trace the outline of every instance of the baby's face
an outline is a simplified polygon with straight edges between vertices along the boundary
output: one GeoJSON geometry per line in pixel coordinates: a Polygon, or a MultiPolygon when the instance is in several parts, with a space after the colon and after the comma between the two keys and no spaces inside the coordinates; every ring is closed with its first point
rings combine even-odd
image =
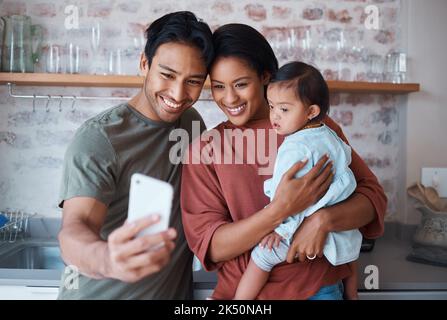
{"type": "Polygon", "coordinates": [[[277,133],[281,135],[289,135],[303,128],[308,121],[308,114],[307,109],[303,104],[296,96],[293,88],[288,88],[285,86],[281,86],[278,84],[270,84],[267,91],[267,97],[270,109],[270,122],[277,133]]]}

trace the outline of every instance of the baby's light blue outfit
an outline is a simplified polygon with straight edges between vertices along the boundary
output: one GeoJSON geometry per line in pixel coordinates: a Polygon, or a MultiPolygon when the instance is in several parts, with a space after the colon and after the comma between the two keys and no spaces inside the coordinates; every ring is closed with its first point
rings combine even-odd
{"type": "MultiPolygon", "coordinates": [[[[306,166],[297,173],[296,177],[300,177],[306,174],[317,162],[323,155],[328,154],[333,163],[333,167],[335,174],[333,181],[327,192],[318,202],[299,213],[286,219],[275,230],[283,239],[278,247],[274,247],[271,252],[268,248],[255,247],[252,252],[252,258],[258,267],[269,272],[275,265],[285,261],[287,253],[295,232],[304,219],[323,207],[330,206],[347,199],[356,188],[356,181],[353,173],[349,167],[351,160],[351,148],[339,138],[335,132],[325,125],[320,127],[304,129],[286,137],[283,143],[278,150],[273,176],[264,183],[264,192],[272,200],[283,174],[293,165],[305,158],[309,159],[306,166]]],[[[333,265],[344,264],[356,260],[359,255],[362,240],[362,236],[358,229],[346,231],[329,233],[326,242],[323,252],[328,261],[333,265]]]]}

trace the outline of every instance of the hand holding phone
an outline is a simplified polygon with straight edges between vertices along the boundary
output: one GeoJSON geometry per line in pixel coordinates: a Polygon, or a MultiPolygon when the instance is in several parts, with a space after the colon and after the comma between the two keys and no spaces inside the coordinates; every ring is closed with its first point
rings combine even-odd
{"type": "Polygon", "coordinates": [[[173,187],[167,182],[144,175],[142,174],[136,173],[132,175],[131,180],[129,196],[128,217],[128,221],[131,222],[148,216],[154,214],[158,215],[160,218],[159,222],[150,226],[139,233],[137,236],[153,234],[167,230],[169,226],[170,216],[172,207],[173,193],[173,187]]]}

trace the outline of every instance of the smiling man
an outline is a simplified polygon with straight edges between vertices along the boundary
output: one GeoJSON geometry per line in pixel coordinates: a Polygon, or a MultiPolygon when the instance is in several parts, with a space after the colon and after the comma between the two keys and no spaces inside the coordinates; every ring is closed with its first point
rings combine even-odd
{"type": "Polygon", "coordinates": [[[198,121],[205,127],[199,114],[191,107],[198,100],[213,56],[212,35],[208,25],[199,21],[191,12],[177,12],[168,14],[153,22],[146,31],[147,41],[140,63],[140,68],[145,77],[142,90],[127,103],[109,109],[84,123],[77,131],[65,154],[63,176],[59,205],[63,210],[62,228],[59,235],[62,256],[67,265],[74,265],[80,273],[76,285],[72,285],[73,274],[64,274],[59,293],[59,299],[192,299],[192,256],[184,236],[180,215],[179,194],[181,166],[169,162],[169,150],[174,143],[168,140],[171,131],[178,128],[185,129],[193,140],[192,121],[198,121]],[[146,174],[166,181],[174,186],[175,194],[169,230],[158,234],[135,238],[138,232],[157,221],[156,217],[144,219],[134,223],[126,223],[131,175],[136,172],[146,174]],[[149,250],[163,243],[163,249],[149,250]]]}

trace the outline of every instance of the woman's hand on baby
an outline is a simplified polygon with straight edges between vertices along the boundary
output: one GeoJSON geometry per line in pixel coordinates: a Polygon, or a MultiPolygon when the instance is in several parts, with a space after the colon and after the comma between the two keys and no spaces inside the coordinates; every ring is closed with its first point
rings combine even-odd
{"type": "Polygon", "coordinates": [[[267,248],[271,251],[273,248],[274,247],[279,247],[280,242],[282,239],[282,237],[278,234],[275,232],[271,232],[271,233],[265,236],[261,241],[259,245],[262,248],[267,248]]]}
{"type": "Polygon", "coordinates": [[[275,193],[275,197],[272,202],[280,208],[278,211],[281,215],[280,219],[281,221],[290,216],[304,210],[319,200],[327,191],[332,181],[333,176],[332,167],[332,162],[330,162],[326,165],[329,157],[326,155],[321,158],[309,172],[300,178],[295,178],[296,173],[304,167],[307,161],[307,160],[298,162],[294,165],[283,175],[279,185],[275,193]]]}
{"type": "Polygon", "coordinates": [[[291,263],[298,259],[301,263],[312,257],[323,257],[323,251],[328,233],[323,224],[321,215],[323,208],[305,219],[304,220],[295,233],[287,255],[287,262],[291,263]]]}

